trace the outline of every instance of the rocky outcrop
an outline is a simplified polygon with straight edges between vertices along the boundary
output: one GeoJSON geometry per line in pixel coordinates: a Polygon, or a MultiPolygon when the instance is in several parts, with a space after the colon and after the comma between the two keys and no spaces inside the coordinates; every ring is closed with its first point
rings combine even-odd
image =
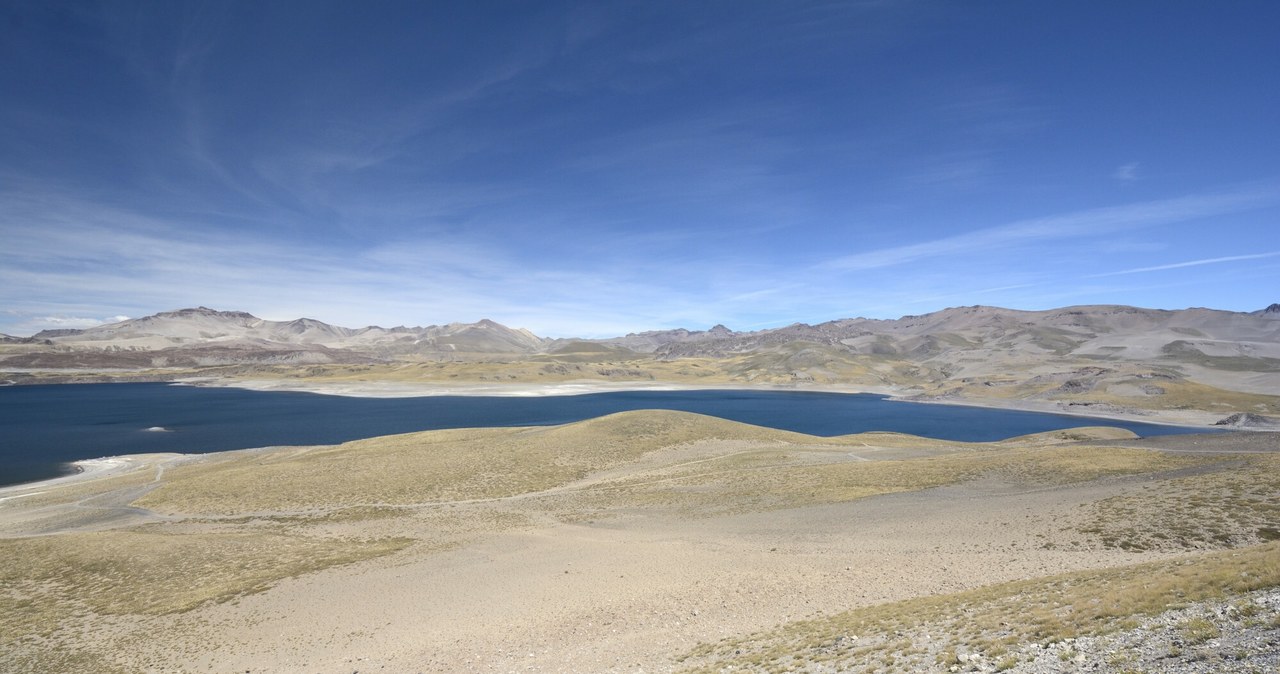
{"type": "Polygon", "coordinates": [[[32,336],[33,339],[47,339],[74,336],[85,332],[81,329],[47,329],[39,332],[32,336]]]}
{"type": "Polygon", "coordinates": [[[0,344],[35,344],[52,345],[51,341],[47,339],[34,336],[32,337],[17,337],[0,333],[0,344]]]}
{"type": "Polygon", "coordinates": [[[782,381],[871,384],[904,388],[923,387],[938,395],[947,385],[977,381],[1016,397],[1066,397],[1085,403],[1109,390],[1120,396],[1160,396],[1180,381],[1199,381],[1220,389],[1275,395],[1280,369],[1280,304],[1253,314],[1196,308],[1174,311],[1103,305],[1028,312],[987,306],[958,307],[894,320],[853,318],[745,332],[718,325],[703,331],[682,329],[644,332],[608,339],[548,339],[489,320],[422,327],[340,327],[310,317],[286,321],[265,320],[245,312],[195,307],[79,330],[47,330],[34,338],[48,343],[4,342],[0,368],[121,368],[190,366],[194,364],[389,362],[541,358],[576,363],[636,360],[716,359],[728,362],[722,375],[748,382],[767,375],[782,381]],[[1160,387],[1138,388],[1134,378],[1162,378],[1160,387]]]}
{"type": "Polygon", "coordinates": [[[1280,303],[1273,303],[1264,309],[1252,312],[1255,315],[1272,318],[1280,318],[1280,303]]]}
{"type": "Polygon", "coordinates": [[[1220,426],[1225,426],[1243,428],[1280,428],[1280,420],[1273,419],[1265,416],[1251,413],[1236,413],[1218,421],[1213,425],[1220,426]]]}
{"type": "Polygon", "coordinates": [[[329,349],[381,357],[420,353],[487,353],[528,354],[540,352],[549,341],[524,330],[508,328],[490,320],[425,327],[386,329],[374,326],[358,329],[331,325],[315,319],[303,318],[287,321],[269,321],[241,311],[218,311],[204,306],[156,314],[82,330],[47,330],[35,336],[65,350],[114,351],[159,351],[175,349],[218,349],[276,351],[281,350],[310,351],[329,349]]]}

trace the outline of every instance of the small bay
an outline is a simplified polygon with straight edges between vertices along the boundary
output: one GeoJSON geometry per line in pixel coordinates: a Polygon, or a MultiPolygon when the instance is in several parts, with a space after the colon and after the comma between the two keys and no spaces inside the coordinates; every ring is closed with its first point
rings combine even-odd
{"type": "Polygon", "coordinates": [[[231,388],[133,384],[73,384],[0,387],[0,486],[45,479],[75,472],[70,462],[87,458],[157,452],[199,453],[267,446],[332,444],[369,437],[433,429],[562,424],[627,410],[658,409],[689,411],[752,424],[823,436],[873,431],[891,431],[951,440],[988,441],[1036,432],[1090,425],[1122,427],[1144,436],[1207,431],[1193,428],[985,408],[890,401],[878,395],[765,390],[640,391],[528,397],[434,396],[403,398],[362,398],[294,392],[267,392],[231,388]]]}

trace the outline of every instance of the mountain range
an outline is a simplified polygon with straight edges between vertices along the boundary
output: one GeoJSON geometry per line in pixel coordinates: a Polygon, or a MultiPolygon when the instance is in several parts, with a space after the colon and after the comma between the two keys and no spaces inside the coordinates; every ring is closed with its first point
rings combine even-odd
{"type": "Polygon", "coordinates": [[[651,381],[745,384],[836,385],[883,389],[936,398],[1040,398],[1100,405],[1204,406],[1215,399],[1224,411],[1272,414],[1280,389],[1280,303],[1250,313],[1199,308],[1162,310],[1110,305],[1076,306],[1044,311],[1024,311],[984,306],[959,307],[891,320],[856,318],[746,332],[719,325],[701,332],[682,329],[635,333],[608,339],[550,339],[488,320],[423,327],[342,327],[307,318],[285,321],[263,320],[245,312],[190,308],[79,330],[47,330],[28,337],[0,336],[0,373],[10,382],[81,380],[89,373],[112,379],[168,379],[187,376],[385,377],[405,381],[461,383],[470,381],[541,382],[574,380],[651,381]]]}

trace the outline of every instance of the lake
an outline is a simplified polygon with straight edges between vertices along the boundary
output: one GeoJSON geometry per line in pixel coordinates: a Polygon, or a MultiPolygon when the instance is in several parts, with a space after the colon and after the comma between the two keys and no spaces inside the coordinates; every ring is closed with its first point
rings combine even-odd
{"type": "Polygon", "coordinates": [[[1141,435],[1204,432],[1208,429],[1157,425],[1038,413],[889,401],[879,395],[780,391],[711,390],[614,392],[565,396],[524,397],[437,396],[405,398],[359,398],[295,392],[271,392],[149,383],[77,384],[0,387],[0,486],[44,479],[76,472],[69,462],[96,457],[155,452],[200,453],[265,446],[333,444],[356,439],[431,429],[562,424],[627,410],[658,409],[690,411],[763,426],[825,436],[871,431],[893,431],[936,438],[969,441],[989,441],[1036,432],[1090,425],[1120,426],[1141,435]]]}

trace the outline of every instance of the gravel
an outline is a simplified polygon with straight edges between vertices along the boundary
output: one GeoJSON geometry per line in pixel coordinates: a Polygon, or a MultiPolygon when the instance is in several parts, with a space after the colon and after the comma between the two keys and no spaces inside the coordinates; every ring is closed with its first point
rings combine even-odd
{"type": "MultiPolygon", "coordinates": [[[[1055,674],[1073,672],[1121,672],[1175,674],[1258,674],[1280,672],[1280,589],[1271,589],[1224,601],[1201,602],[1142,619],[1137,627],[1098,637],[1085,637],[1048,645],[1028,644],[1009,651],[1018,659],[1018,664],[1001,670],[1010,674],[1055,674]]],[[[997,672],[997,663],[976,660],[950,666],[950,672],[997,672]]]]}

